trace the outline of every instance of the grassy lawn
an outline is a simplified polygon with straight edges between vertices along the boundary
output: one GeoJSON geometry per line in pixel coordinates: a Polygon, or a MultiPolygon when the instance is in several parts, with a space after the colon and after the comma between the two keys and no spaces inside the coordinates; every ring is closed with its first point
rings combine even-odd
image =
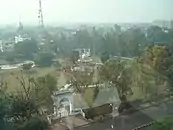
{"type": "Polygon", "coordinates": [[[43,76],[49,74],[53,75],[54,76],[58,79],[59,75],[60,75],[58,71],[56,71],[56,68],[50,68],[52,67],[46,68],[36,68],[38,67],[34,68],[30,70],[24,71],[20,69],[6,70],[1,70],[0,75],[0,77],[1,81],[2,81],[8,85],[7,91],[12,91],[19,90],[21,85],[20,86],[20,82],[17,78],[17,77],[21,78],[23,74],[24,79],[27,81],[28,78],[31,77],[36,77],[43,76]]]}
{"type": "Polygon", "coordinates": [[[102,63],[101,59],[99,58],[101,57],[95,56],[90,57],[92,58],[94,62],[101,63],[102,63]]]}
{"type": "MultiPolygon", "coordinates": [[[[57,67],[47,67],[43,68],[39,67],[35,67],[30,70],[22,70],[22,68],[7,70],[0,70],[0,81],[7,84],[7,91],[14,91],[22,89],[20,87],[21,85],[19,79],[17,79],[18,76],[21,80],[22,75],[26,81],[27,84],[27,79],[30,77],[37,77],[44,76],[48,74],[52,75],[52,76],[57,78],[57,87],[60,87],[66,84],[67,80],[68,79],[66,75],[65,75],[61,72],[59,71],[57,67]]],[[[58,58],[60,63],[60,64],[64,63],[65,59],[58,58]]],[[[4,64],[8,64],[6,62],[2,61],[0,61],[4,64]]]]}
{"type": "MultiPolygon", "coordinates": [[[[21,69],[5,70],[1,70],[0,73],[0,80],[6,83],[7,83],[8,89],[7,87],[7,91],[11,91],[20,90],[21,85],[19,79],[17,79],[18,76],[20,79],[23,74],[27,84],[27,79],[30,77],[35,77],[44,76],[48,74],[50,74],[55,77],[57,78],[57,87],[61,87],[65,85],[66,84],[68,80],[68,76],[62,72],[58,71],[58,69],[54,67],[50,67],[44,68],[35,67],[30,70],[25,71],[20,68],[21,69]]],[[[138,99],[142,99],[141,100],[145,99],[145,96],[143,92],[142,91],[140,86],[135,84],[132,84],[132,89],[133,93],[134,94],[127,98],[131,101],[138,99]]],[[[91,105],[93,102],[93,93],[94,95],[93,89],[89,88],[85,91],[84,97],[87,103],[91,105]]],[[[145,68],[145,72],[148,78],[152,81],[154,76],[159,76],[156,72],[150,69],[151,68],[143,67],[145,68]]],[[[163,92],[165,89],[165,87],[163,83],[158,83],[158,80],[157,83],[157,88],[160,89],[156,91],[163,92]]],[[[135,65],[134,67],[134,75],[140,75],[140,70],[137,69],[135,65]]],[[[95,77],[99,76],[97,75],[99,74],[94,74],[95,77]]],[[[131,63],[128,63],[133,65],[131,62],[133,61],[128,61],[131,63]]],[[[61,60],[61,63],[65,61],[63,60],[61,60]]],[[[143,80],[142,78],[139,80],[143,80]]],[[[96,59],[98,59],[97,56],[96,59]]],[[[154,84],[156,83],[151,83],[154,84]]]]}
{"type": "Polygon", "coordinates": [[[86,102],[88,105],[88,106],[92,106],[93,102],[94,90],[91,88],[87,88],[87,89],[84,94],[84,98],[86,102]]]}

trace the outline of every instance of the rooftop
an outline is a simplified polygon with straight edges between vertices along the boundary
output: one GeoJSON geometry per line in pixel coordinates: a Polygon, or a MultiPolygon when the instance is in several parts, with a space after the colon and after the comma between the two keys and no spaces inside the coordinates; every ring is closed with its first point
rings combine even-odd
{"type": "Polygon", "coordinates": [[[61,95],[67,93],[73,93],[73,90],[64,90],[60,91],[53,92],[55,93],[53,94],[54,96],[61,95]]]}
{"type": "MultiPolygon", "coordinates": [[[[99,86],[103,88],[100,88],[99,92],[97,95],[97,96],[92,105],[92,107],[96,107],[101,106],[105,104],[109,104],[113,103],[119,105],[121,101],[120,102],[119,95],[115,86],[109,87],[106,86],[106,84],[101,84],[101,86],[99,86]]],[[[82,95],[78,93],[77,92],[74,96],[74,107],[77,108],[85,109],[89,108],[89,107],[86,101],[82,95]]],[[[95,89],[95,86],[90,85],[90,89],[95,89]]]]}

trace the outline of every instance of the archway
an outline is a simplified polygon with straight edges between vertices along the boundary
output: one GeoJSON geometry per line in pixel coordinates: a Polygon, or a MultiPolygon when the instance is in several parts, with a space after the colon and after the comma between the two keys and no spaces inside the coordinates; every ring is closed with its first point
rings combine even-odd
{"type": "Polygon", "coordinates": [[[71,103],[69,99],[65,98],[64,98],[60,100],[59,105],[59,109],[64,109],[68,111],[69,114],[71,111],[71,103]]]}

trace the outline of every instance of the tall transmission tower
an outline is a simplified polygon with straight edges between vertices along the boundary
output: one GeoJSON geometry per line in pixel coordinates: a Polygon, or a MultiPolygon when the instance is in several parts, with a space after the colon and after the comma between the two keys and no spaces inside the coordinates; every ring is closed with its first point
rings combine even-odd
{"type": "Polygon", "coordinates": [[[43,29],[44,25],[43,15],[42,8],[42,2],[43,1],[39,0],[39,13],[38,14],[39,24],[43,29]]]}

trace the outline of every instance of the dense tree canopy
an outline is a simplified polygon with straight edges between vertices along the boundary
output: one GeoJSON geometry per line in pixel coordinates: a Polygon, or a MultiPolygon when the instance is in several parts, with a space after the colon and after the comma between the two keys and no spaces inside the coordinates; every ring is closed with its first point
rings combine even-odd
{"type": "Polygon", "coordinates": [[[122,99],[120,100],[126,100],[126,96],[127,96],[130,91],[131,93],[131,87],[129,85],[131,82],[131,70],[127,65],[126,67],[126,63],[122,61],[116,60],[110,60],[110,61],[105,63],[100,69],[99,73],[103,81],[107,81],[107,82],[115,84],[118,90],[120,98],[122,99]]]}
{"type": "Polygon", "coordinates": [[[73,76],[71,80],[71,81],[74,87],[77,92],[84,93],[86,89],[87,88],[89,88],[87,87],[93,83],[92,81],[93,79],[93,72],[83,71],[75,71],[73,72],[73,76]]]}
{"type": "Polygon", "coordinates": [[[166,78],[167,76],[170,82],[171,82],[173,78],[172,76],[173,72],[172,65],[173,67],[173,62],[172,58],[173,58],[172,48],[167,46],[159,45],[153,45],[155,46],[151,46],[147,48],[141,56],[140,55],[139,61],[145,64],[148,64],[149,65],[154,69],[160,73],[166,76],[166,78]]]}
{"type": "Polygon", "coordinates": [[[16,123],[20,125],[20,124],[24,122],[28,119],[32,117],[34,114],[38,114],[38,107],[35,103],[34,101],[22,98],[20,95],[16,95],[18,96],[13,96],[11,100],[11,107],[10,112],[8,116],[11,118],[13,118],[14,123],[16,123]]]}
{"type": "Polygon", "coordinates": [[[32,40],[26,40],[22,42],[17,43],[14,48],[15,52],[16,53],[22,55],[24,59],[32,59],[33,58],[33,54],[37,53],[38,52],[38,48],[37,41],[34,39],[30,39],[32,40]]]}
{"type": "Polygon", "coordinates": [[[52,94],[55,89],[56,91],[56,80],[55,78],[49,75],[44,76],[46,77],[40,77],[36,79],[30,78],[32,79],[28,79],[30,85],[28,86],[26,83],[26,81],[22,80],[23,78],[19,79],[21,83],[22,87],[21,91],[15,93],[10,94],[1,89],[0,100],[0,126],[2,130],[44,130],[48,127],[48,123],[46,118],[45,115],[42,115],[42,107],[47,107],[48,108],[52,106],[53,106],[52,100],[50,100],[52,94]]]}
{"type": "Polygon", "coordinates": [[[163,28],[156,26],[151,26],[151,27],[147,29],[147,36],[148,42],[155,44],[161,43],[170,42],[169,40],[170,40],[168,36],[168,33],[165,32],[163,28]]]}
{"type": "Polygon", "coordinates": [[[53,107],[53,102],[51,97],[53,93],[53,92],[57,90],[57,81],[56,77],[54,77],[50,75],[46,75],[46,76],[39,77],[35,79],[33,80],[35,81],[31,81],[34,83],[34,90],[32,94],[32,98],[34,98],[36,100],[39,105],[40,106],[41,106],[49,110],[50,111],[52,111],[53,107]]]}
{"type": "Polygon", "coordinates": [[[150,130],[172,130],[173,128],[173,117],[171,116],[169,117],[167,117],[163,119],[162,120],[157,122],[152,126],[151,126],[150,130]]]}
{"type": "Polygon", "coordinates": [[[37,64],[42,67],[50,67],[52,65],[54,56],[52,53],[48,52],[41,52],[37,54],[36,53],[34,60],[36,63],[37,64]]]}
{"type": "Polygon", "coordinates": [[[74,65],[80,57],[79,56],[79,52],[77,51],[72,51],[71,58],[71,59],[73,63],[74,65]]]}
{"type": "Polygon", "coordinates": [[[109,53],[105,52],[103,53],[102,53],[100,58],[101,58],[102,63],[104,63],[110,58],[109,53]]]}

